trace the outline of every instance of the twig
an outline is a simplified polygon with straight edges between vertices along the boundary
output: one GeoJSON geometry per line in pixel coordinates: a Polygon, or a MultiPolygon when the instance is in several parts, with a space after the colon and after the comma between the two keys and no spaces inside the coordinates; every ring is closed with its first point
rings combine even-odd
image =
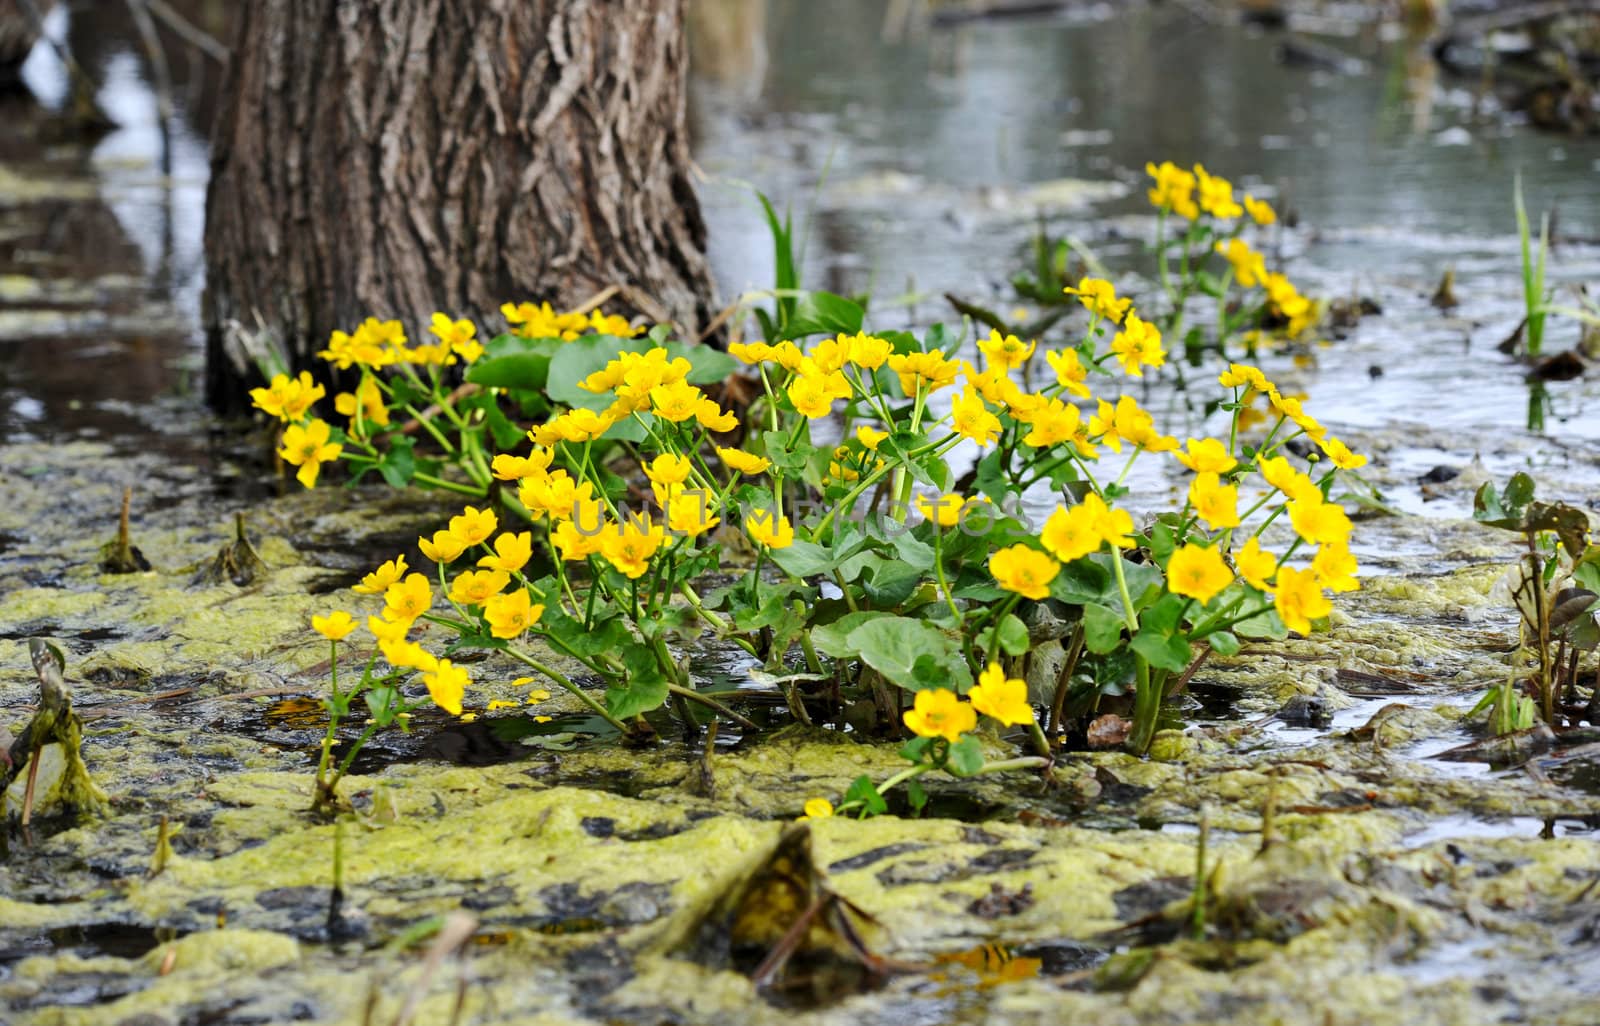
{"type": "Polygon", "coordinates": [[[186,19],[163,0],[142,0],[142,4],[175,34],[219,63],[225,64],[230,60],[231,52],[227,46],[186,19]]]}
{"type": "Polygon", "coordinates": [[[447,916],[425,957],[421,973],[408,992],[405,1001],[393,1022],[393,1026],[410,1026],[423,996],[443,962],[448,956],[460,950],[478,928],[478,919],[464,913],[455,912],[447,916]]]}

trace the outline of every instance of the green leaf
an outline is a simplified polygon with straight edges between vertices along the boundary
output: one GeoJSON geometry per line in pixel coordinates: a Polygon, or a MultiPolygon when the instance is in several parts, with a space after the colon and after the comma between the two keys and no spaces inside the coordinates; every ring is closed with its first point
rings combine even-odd
{"type": "Polygon", "coordinates": [[[1168,593],[1153,605],[1145,610],[1140,617],[1141,629],[1154,631],[1164,634],[1171,634],[1177,630],[1188,602],[1184,597],[1168,593]]]}
{"type": "Polygon", "coordinates": [[[773,550],[771,556],[773,562],[790,575],[797,577],[806,577],[831,574],[838,565],[830,550],[814,543],[797,540],[786,548],[773,550]]]}
{"type": "Polygon", "coordinates": [[[921,764],[936,739],[928,737],[915,737],[906,742],[897,753],[902,757],[915,764],[921,764]]]}
{"type": "Polygon", "coordinates": [[[416,471],[416,464],[414,456],[415,441],[411,437],[403,435],[395,435],[389,439],[389,450],[376,467],[390,486],[397,489],[403,488],[411,482],[416,471]]]}
{"type": "Polygon", "coordinates": [[[871,779],[865,774],[854,780],[844,794],[843,803],[859,802],[864,814],[879,815],[887,813],[888,805],[871,779]]]}
{"type": "Polygon", "coordinates": [[[906,785],[906,797],[914,815],[920,815],[928,802],[928,795],[918,779],[912,778],[906,785]]]}
{"type": "Polygon", "coordinates": [[[375,723],[380,727],[386,727],[394,722],[399,711],[398,692],[393,686],[383,685],[374,688],[366,692],[363,697],[375,723]]]}
{"type": "Polygon", "coordinates": [[[1240,640],[1230,631],[1219,631],[1209,635],[1204,639],[1217,654],[1226,657],[1236,656],[1241,647],[1240,640]]]}
{"type": "Polygon", "coordinates": [[[981,744],[977,738],[969,734],[963,736],[949,748],[946,764],[946,769],[953,775],[960,777],[970,777],[981,771],[984,762],[981,744]]]}
{"type": "Polygon", "coordinates": [[[874,605],[882,607],[896,607],[905,602],[921,583],[925,572],[910,564],[898,561],[888,561],[877,568],[868,580],[863,583],[863,588],[874,605]]]}
{"type": "Polygon", "coordinates": [[[1252,639],[1283,640],[1288,637],[1288,631],[1275,609],[1270,608],[1261,613],[1235,623],[1232,629],[1239,638],[1252,639]]]}
{"type": "Polygon", "coordinates": [[[1090,653],[1103,654],[1111,652],[1120,645],[1123,631],[1127,623],[1119,612],[1094,602],[1083,605],[1085,640],[1085,644],[1090,653]]]}
{"type": "Polygon", "coordinates": [[[1021,619],[1015,615],[1008,613],[1001,621],[997,628],[1000,647],[1002,651],[1014,656],[1021,656],[1030,650],[1030,640],[1027,628],[1021,619]]]}
{"type": "Polygon", "coordinates": [[[605,695],[605,707],[616,719],[625,719],[660,707],[669,696],[668,682],[657,662],[654,652],[647,645],[631,644],[623,649],[622,658],[627,673],[621,684],[609,687],[605,695]]]}
{"type": "Polygon", "coordinates": [[[961,693],[971,686],[972,677],[956,641],[926,621],[905,617],[882,617],[857,626],[848,636],[847,645],[859,652],[862,660],[893,683],[911,690],[920,690],[933,686],[949,688],[961,693]],[[918,659],[924,656],[932,657],[943,672],[937,679],[930,679],[930,674],[925,665],[920,675],[916,670],[918,659]]]}
{"type": "Polygon", "coordinates": [[[864,317],[864,309],[853,301],[829,292],[819,290],[803,293],[798,299],[792,316],[786,326],[786,335],[791,338],[815,334],[839,334],[852,335],[860,332],[864,317]]]}
{"type": "Polygon", "coordinates": [[[860,657],[859,649],[849,643],[849,636],[858,627],[867,622],[888,617],[889,613],[878,611],[851,612],[830,623],[812,628],[811,639],[814,646],[821,653],[835,659],[855,659],[860,657]]]}
{"type": "Polygon", "coordinates": [[[548,381],[552,358],[547,353],[523,352],[492,358],[485,357],[472,364],[465,376],[466,381],[483,387],[535,392],[544,390],[548,381]]]}
{"type": "Polygon", "coordinates": [[[622,352],[641,349],[640,344],[633,339],[621,339],[608,335],[585,336],[567,343],[557,350],[549,362],[547,388],[548,395],[554,402],[599,411],[610,406],[614,398],[610,393],[593,393],[579,387],[579,383],[592,374],[602,369],[622,352]]]}
{"type": "Polygon", "coordinates": [[[1132,640],[1131,647],[1151,665],[1174,672],[1184,670],[1192,659],[1192,650],[1186,639],[1180,635],[1153,630],[1141,630],[1132,640]]]}

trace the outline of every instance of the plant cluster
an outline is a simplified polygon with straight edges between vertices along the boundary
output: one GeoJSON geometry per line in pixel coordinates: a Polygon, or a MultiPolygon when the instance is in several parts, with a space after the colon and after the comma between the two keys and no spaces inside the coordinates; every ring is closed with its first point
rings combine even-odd
{"type": "MultiPolygon", "coordinates": [[[[1248,210],[1257,225],[1276,216],[1253,196],[1238,205],[1226,180],[1165,165],[1151,168],[1160,213],[1191,221],[1179,242],[1157,242],[1168,308],[1147,320],[1107,279],[1088,277],[1065,289],[1088,315],[1076,337],[1053,347],[995,330],[973,340],[936,324],[923,333],[864,331],[862,306],[826,292],[798,293],[763,315],[768,341],[730,344],[727,352],[674,341],[664,326],[643,336],[616,318],[506,305],[511,331],[480,344],[474,324],[435,314],[430,345],[409,347],[398,324],[370,320],[352,335],[336,333],[323,357],[360,375],[355,390],[334,398],[348,424],[338,430],[311,415],[320,387],[282,375],[257,394],[257,405],[286,422],[282,455],[307,485],[336,457],[397,484],[438,485],[483,498],[418,545],[432,572],[415,572],[397,555],[355,589],[383,605],[365,623],[377,644],[359,685],[329,701],[337,716],[362,692],[373,715],[367,734],[410,711],[398,682],[418,672],[434,704],[458,714],[471,680],[451,657],[461,649],[496,649],[566,689],[621,732],[648,731],[643,715],[668,706],[687,730],[707,712],[745,723],[739,713],[694,685],[686,654],[708,631],[780,672],[796,720],[864,725],[909,736],[906,769],[880,784],[861,778],[837,808],[883,812],[885,789],[903,783],[918,806],[918,776],[939,769],[961,776],[1045,764],[1069,731],[1121,695],[1131,699],[1131,749],[1149,747],[1162,703],[1204,653],[1235,654],[1242,638],[1307,633],[1332,610],[1328,594],[1357,588],[1348,516],[1329,496],[1336,477],[1365,463],[1255,367],[1233,362],[1217,378],[1228,429],[1219,437],[1168,437],[1124,385],[1167,363],[1162,323],[1175,324],[1191,294],[1214,294],[1222,337],[1261,323],[1228,302],[1229,279],[1264,291],[1260,309],[1294,333],[1308,327],[1314,308],[1225,223],[1248,210]],[[1139,460],[1170,460],[1191,476],[1181,504],[1137,521],[1128,477],[1139,460]],[[1024,730],[1035,755],[987,761],[977,733],[981,721],[1024,730]],[[755,397],[744,410],[726,407],[709,388],[743,368],[755,397]],[[545,661],[552,650],[606,684],[599,699],[545,661]],[[448,643],[424,648],[418,622],[442,626],[448,643]],[[454,360],[467,364],[461,388],[440,372],[454,360]],[[1205,268],[1212,248],[1228,266],[1217,279],[1205,268]],[[1281,520],[1291,529],[1274,545],[1263,532],[1281,520]]],[[[343,638],[356,624],[342,609],[317,628],[343,638]]],[[[828,815],[836,806],[817,798],[806,813],[828,815]]]]}

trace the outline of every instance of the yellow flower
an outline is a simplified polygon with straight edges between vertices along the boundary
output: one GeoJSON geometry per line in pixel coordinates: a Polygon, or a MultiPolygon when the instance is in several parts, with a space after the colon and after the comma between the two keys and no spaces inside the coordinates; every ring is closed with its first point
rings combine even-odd
{"type": "Polygon", "coordinates": [[[953,384],[961,369],[960,361],[946,359],[940,351],[890,355],[886,362],[889,368],[897,375],[903,392],[907,398],[913,398],[920,393],[925,396],[953,384]]]}
{"type": "Polygon", "coordinates": [[[977,711],[1009,726],[1033,722],[1035,716],[1033,708],[1028,699],[1027,686],[1024,680],[1016,678],[1006,678],[1002,669],[997,663],[991,663],[980,676],[978,684],[968,693],[972,706],[977,711]]]}
{"type": "Polygon", "coordinates": [[[643,468],[646,476],[653,484],[681,484],[686,481],[692,470],[692,464],[689,459],[672,453],[661,453],[643,468]]]}
{"type": "Polygon", "coordinates": [[[786,548],[793,543],[795,535],[793,527],[787,517],[774,515],[771,511],[758,509],[746,516],[744,522],[744,527],[749,536],[758,544],[774,549],[786,548]]]}
{"type": "Polygon", "coordinates": [[[351,633],[356,627],[356,623],[346,611],[337,610],[324,617],[313,615],[311,622],[314,629],[325,637],[332,641],[339,641],[351,633]]]}
{"type": "Polygon", "coordinates": [[[694,539],[714,527],[720,522],[719,518],[711,514],[711,504],[712,494],[702,489],[688,489],[674,495],[666,505],[667,527],[674,532],[694,539]]]}
{"type": "Polygon", "coordinates": [[[276,375],[265,389],[257,388],[250,391],[254,405],[271,415],[287,422],[300,420],[314,404],[326,394],[325,387],[315,383],[308,371],[303,371],[293,380],[285,375],[276,375]]]}
{"type": "Polygon", "coordinates": [[[1044,599],[1049,593],[1049,586],[1059,572],[1060,565],[1055,559],[1024,544],[1019,543],[996,551],[987,564],[992,575],[1001,588],[1034,600],[1044,599]]]}
{"type": "Polygon", "coordinates": [[[381,391],[373,377],[364,375],[358,385],[355,393],[340,393],[335,396],[335,407],[337,412],[350,419],[352,434],[357,430],[357,413],[359,409],[361,420],[370,425],[381,427],[390,424],[390,416],[381,391]]]}
{"type": "Polygon", "coordinates": [[[825,375],[841,370],[847,361],[849,354],[849,341],[842,335],[832,339],[821,340],[815,344],[807,355],[810,364],[819,372],[825,375]]]}
{"type": "Polygon", "coordinates": [[[804,813],[801,819],[810,820],[828,818],[834,816],[834,808],[831,802],[825,798],[818,797],[809,799],[804,803],[804,813]]]}
{"type": "Polygon", "coordinates": [[[376,616],[368,616],[367,621],[368,628],[378,642],[390,642],[403,641],[411,626],[411,621],[401,621],[397,622],[376,616]]]}
{"type": "Polygon", "coordinates": [[[727,352],[747,365],[753,365],[771,360],[773,353],[772,347],[762,340],[751,343],[735,342],[728,345],[727,352]]]}
{"type": "Polygon", "coordinates": [[[1066,287],[1063,292],[1070,295],[1077,295],[1080,301],[1093,315],[1107,319],[1114,323],[1119,323],[1131,305],[1131,300],[1124,298],[1120,299],[1116,297],[1114,285],[1110,281],[1089,277],[1083,277],[1076,288],[1066,287]]]}
{"type": "Polygon", "coordinates": [[[631,579],[637,579],[647,572],[650,561],[666,539],[663,526],[653,524],[648,515],[633,515],[613,529],[603,532],[600,541],[600,553],[620,572],[631,579]]]}
{"type": "Polygon", "coordinates": [[[695,406],[695,420],[708,431],[715,433],[726,433],[734,431],[740,425],[737,417],[732,411],[723,411],[716,402],[707,397],[701,397],[695,406]]]}
{"type": "Polygon", "coordinates": [[[1304,412],[1300,398],[1281,396],[1277,391],[1268,393],[1269,402],[1280,415],[1292,421],[1313,439],[1319,440],[1326,434],[1326,430],[1315,418],[1304,412]]]}
{"type": "Polygon", "coordinates": [[[1239,526],[1240,521],[1237,509],[1238,491],[1236,486],[1221,484],[1219,475],[1213,472],[1206,472],[1197,475],[1191,484],[1188,493],[1189,502],[1195,507],[1198,517],[1211,529],[1239,526]]]}
{"type": "Polygon", "coordinates": [[[978,715],[972,705],[960,701],[953,691],[940,688],[916,691],[913,707],[902,715],[905,725],[914,733],[922,737],[942,737],[952,744],[958,741],[963,733],[975,729],[978,715]]]}
{"type": "Polygon", "coordinates": [[[480,557],[477,566],[513,573],[521,570],[531,558],[532,546],[532,532],[511,533],[507,531],[496,538],[494,545],[494,554],[480,557]]]}
{"type": "Polygon", "coordinates": [[[1214,246],[1214,251],[1223,256],[1233,268],[1234,275],[1241,287],[1250,288],[1263,283],[1267,273],[1263,255],[1251,249],[1248,243],[1241,239],[1235,238],[1225,243],[1217,242],[1214,246]]]}
{"type": "Polygon", "coordinates": [[[1134,530],[1134,526],[1131,515],[1125,510],[1110,507],[1096,493],[1089,493],[1080,505],[1091,519],[1094,531],[1105,541],[1119,548],[1131,548],[1135,546],[1135,542],[1131,536],[1134,530]]]}
{"type": "Polygon", "coordinates": [[[470,363],[479,358],[483,351],[483,346],[475,340],[477,329],[471,320],[453,320],[442,313],[434,312],[429,331],[438,338],[441,344],[470,363]]]}
{"type": "Polygon", "coordinates": [[[1226,179],[1208,174],[1202,165],[1196,164],[1195,169],[1198,185],[1200,207],[1220,219],[1230,219],[1240,216],[1245,210],[1234,200],[1232,184],[1226,179]]]}
{"type": "Polygon", "coordinates": [[[857,334],[847,340],[849,362],[864,370],[876,370],[884,364],[892,353],[892,344],[880,337],[857,334]]]}
{"type": "Polygon", "coordinates": [[[986,410],[982,396],[969,390],[953,401],[952,409],[952,426],[954,431],[982,446],[991,443],[1002,429],[998,417],[986,410]]]}
{"type": "Polygon", "coordinates": [[[1350,553],[1346,542],[1331,542],[1321,546],[1313,558],[1312,569],[1322,585],[1337,593],[1359,590],[1360,585],[1355,576],[1359,568],[1356,558],[1350,553]]]}
{"type": "Polygon", "coordinates": [[[445,528],[435,532],[431,539],[419,538],[418,545],[422,554],[431,560],[442,565],[452,562],[460,556],[467,546],[463,539],[445,528]]]}
{"type": "Polygon", "coordinates": [[[761,474],[771,466],[770,460],[733,447],[716,447],[716,453],[726,467],[741,474],[752,475],[761,474]]]}
{"type": "Polygon", "coordinates": [[[1177,167],[1170,161],[1165,161],[1158,167],[1152,163],[1146,163],[1146,171],[1155,181],[1155,187],[1148,192],[1149,202],[1155,207],[1167,209],[1188,220],[1196,220],[1200,211],[1193,198],[1196,181],[1193,173],[1177,167]]]}
{"type": "Polygon", "coordinates": [[[1234,577],[1217,549],[1188,543],[1172,554],[1167,568],[1168,588],[1172,593],[1197,599],[1203,604],[1208,603],[1231,583],[1234,577]]]}
{"type": "Polygon", "coordinates": [[[875,429],[867,425],[861,425],[856,428],[855,436],[867,450],[875,451],[880,443],[889,436],[889,432],[875,429]]]}
{"type": "Polygon", "coordinates": [[[600,552],[601,535],[609,532],[603,523],[598,531],[590,531],[590,524],[586,522],[580,527],[575,518],[560,520],[551,531],[551,541],[564,561],[580,561],[600,552]]]}
{"type": "Polygon", "coordinates": [[[1312,499],[1288,501],[1287,508],[1293,528],[1297,535],[1307,542],[1323,545],[1347,542],[1352,529],[1351,523],[1344,511],[1338,504],[1312,499]]]}
{"type": "Polygon", "coordinates": [[[1158,368],[1164,364],[1165,356],[1159,329],[1134,314],[1129,314],[1121,331],[1117,332],[1109,346],[1128,375],[1142,378],[1142,367],[1147,366],[1158,368]]]}
{"type": "Polygon", "coordinates": [[[1069,508],[1059,505],[1046,521],[1040,536],[1041,543],[1061,562],[1070,562],[1097,551],[1105,542],[1097,529],[1095,512],[1082,503],[1069,508]]]}
{"type": "Polygon", "coordinates": [[[1244,206],[1253,220],[1259,225],[1267,226],[1277,222],[1276,212],[1268,202],[1259,200],[1247,193],[1244,198],[1244,206]]]}
{"type": "Polygon", "coordinates": [[[432,606],[432,590],[426,577],[419,573],[411,573],[404,580],[391,585],[385,592],[385,606],[382,612],[383,618],[392,623],[404,623],[408,626],[432,606]]]}
{"type": "Polygon", "coordinates": [[[372,595],[381,594],[391,585],[402,578],[408,566],[403,555],[384,563],[375,571],[366,575],[358,585],[353,586],[351,590],[359,594],[372,595]]]}
{"type": "Polygon", "coordinates": [[[290,424],[283,433],[283,448],[278,454],[285,462],[300,468],[296,475],[297,480],[308,489],[314,487],[322,463],[336,459],[342,451],[342,444],[330,442],[330,426],[322,420],[313,420],[307,425],[290,424]]]}
{"type": "Polygon", "coordinates": [[[809,419],[815,419],[827,416],[831,411],[836,394],[830,386],[827,378],[818,372],[817,374],[801,374],[788,386],[787,393],[796,410],[809,419]]]}
{"type": "Polygon", "coordinates": [[[1332,603],[1322,594],[1322,585],[1313,569],[1303,571],[1290,567],[1281,567],[1278,572],[1277,591],[1274,597],[1274,605],[1286,627],[1303,635],[1310,635],[1312,620],[1327,616],[1332,610],[1332,603]]]}
{"type": "Polygon", "coordinates": [[[559,440],[575,444],[585,443],[601,437],[615,422],[616,418],[610,410],[599,412],[587,408],[579,407],[567,411],[550,422],[549,429],[559,440]]]}
{"type": "Polygon", "coordinates": [[[919,493],[916,498],[916,507],[925,519],[942,527],[952,527],[959,523],[966,504],[965,498],[959,493],[938,494],[928,495],[919,493]]]}
{"type": "Polygon", "coordinates": [[[1257,367],[1235,363],[1230,363],[1229,370],[1219,376],[1219,383],[1222,387],[1231,388],[1247,385],[1253,390],[1264,394],[1276,391],[1275,387],[1257,367]]]}
{"type": "Polygon", "coordinates": [[[1369,459],[1365,456],[1353,453],[1344,442],[1332,437],[1325,437],[1318,440],[1318,445],[1336,467],[1348,470],[1354,470],[1366,465],[1369,459]]]}
{"type": "Polygon", "coordinates": [[[448,597],[452,601],[462,605],[483,605],[488,599],[502,591],[509,581],[509,574],[502,570],[485,570],[483,571],[467,571],[460,574],[452,581],[448,597]]]}
{"type": "Polygon", "coordinates": [[[1215,439],[1196,439],[1191,437],[1187,441],[1187,452],[1174,452],[1174,458],[1190,469],[1198,473],[1210,472],[1217,473],[1226,473],[1236,466],[1237,462],[1222,442],[1215,439]]]}
{"type": "Polygon", "coordinates": [[[519,588],[511,592],[490,597],[484,607],[484,614],[491,627],[491,633],[495,638],[510,639],[517,637],[538,622],[544,610],[543,604],[532,604],[529,594],[525,588],[519,588]]]}
{"type": "Polygon", "coordinates": [[[1311,503],[1320,503],[1323,497],[1320,488],[1305,474],[1291,467],[1286,457],[1263,457],[1258,459],[1258,465],[1263,477],[1289,499],[1311,503]]]}
{"type": "Polygon", "coordinates": [[[650,391],[651,410],[657,417],[673,422],[682,422],[696,417],[696,409],[704,394],[696,387],[681,380],[653,387],[650,391]]]}
{"type": "Polygon", "coordinates": [[[551,454],[546,450],[536,450],[532,457],[520,457],[504,453],[496,455],[491,464],[491,472],[496,479],[507,481],[519,480],[545,473],[549,465],[551,454]],[[544,457],[542,461],[536,457],[542,452],[544,457]]]}
{"type": "Polygon", "coordinates": [[[1255,588],[1265,591],[1269,586],[1268,582],[1277,568],[1277,559],[1271,552],[1261,549],[1257,537],[1251,537],[1240,550],[1235,553],[1234,560],[1239,575],[1255,588]]]}
{"type": "Polygon", "coordinates": [[[452,517],[449,522],[449,531],[462,540],[467,547],[486,541],[494,532],[498,524],[496,514],[487,507],[481,510],[468,505],[460,515],[452,517]]]}
{"type": "Polygon", "coordinates": [[[1037,341],[1031,341],[1025,344],[1015,335],[1001,335],[998,330],[992,329],[988,340],[978,340],[977,345],[979,349],[990,361],[992,365],[1009,370],[1020,366],[1031,357],[1037,346],[1037,341]]]}
{"type": "Polygon", "coordinates": [[[1032,429],[1023,439],[1024,444],[1038,448],[1045,448],[1071,440],[1081,428],[1081,412],[1076,406],[1065,403],[1058,399],[1049,399],[1038,409],[1032,412],[1032,429]]]}
{"type": "Polygon", "coordinates": [[[378,647],[388,662],[395,668],[410,668],[425,671],[434,671],[439,664],[439,660],[416,643],[402,639],[381,639],[378,647]]]}
{"type": "Polygon", "coordinates": [[[1083,398],[1089,398],[1090,390],[1086,384],[1088,372],[1076,350],[1069,349],[1058,352],[1046,352],[1046,360],[1056,373],[1058,384],[1073,394],[1083,398]]]}
{"type": "Polygon", "coordinates": [[[461,715],[461,703],[465,688],[471,681],[465,670],[455,666],[447,659],[440,659],[433,671],[423,673],[423,680],[434,703],[453,715],[461,715]]]}

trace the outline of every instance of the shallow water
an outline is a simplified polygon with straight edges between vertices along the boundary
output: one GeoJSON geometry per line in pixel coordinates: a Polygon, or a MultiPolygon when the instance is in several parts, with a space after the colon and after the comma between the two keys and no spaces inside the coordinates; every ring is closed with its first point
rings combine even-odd
{"type": "MultiPolygon", "coordinates": [[[[1520,168],[1532,207],[1560,208],[1556,282],[1600,280],[1600,142],[1535,134],[1419,64],[1377,24],[1326,17],[1300,26],[1367,64],[1359,75],[1283,66],[1272,55],[1281,37],[1217,25],[1170,6],[1084,5],[1062,17],[883,32],[889,5],[848,0],[771,0],[751,25],[765,48],[702,61],[692,110],[716,267],[725,295],[767,285],[772,257],[745,180],[793,205],[805,228],[808,284],[876,296],[879,327],[949,318],[941,291],[1010,306],[1002,286],[1039,222],[1081,239],[1138,291],[1145,160],[1198,161],[1273,195],[1300,220],[1280,241],[1292,275],[1313,293],[1371,297],[1384,309],[1297,369],[1283,357],[1267,368],[1309,392],[1316,413],[1375,460],[1369,476],[1411,517],[1362,523],[1362,561],[1388,577],[1344,606],[1331,640],[1260,645],[1196,678],[1195,729],[1169,761],[1073,754],[1051,788],[993,782],[936,788],[929,818],[818,825],[819,856],[839,890],[883,920],[891,952],[913,961],[990,940],[1074,956],[1016,985],[948,987],[913,974],[810,1018],[819,1022],[1218,1021],[1325,1021],[1297,999],[1308,976],[1344,980],[1324,1000],[1348,1021],[1593,1021],[1592,963],[1597,759],[1556,755],[1513,770],[1433,758],[1475,736],[1462,714],[1501,673],[1510,620],[1483,597],[1492,576],[1472,569],[1509,551],[1493,534],[1460,523],[1478,483],[1531,467],[1545,496],[1600,502],[1600,417],[1595,376],[1549,386],[1553,411],[1544,436],[1521,429],[1529,394],[1519,367],[1493,350],[1521,316],[1509,183],[1520,168]],[[1084,977],[1190,891],[1201,805],[1240,904],[1288,910],[1250,926],[1229,950],[1172,954],[1127,994],[1090,990],[1084,977]],[[1296,892],[1252,891],[1269,787],[1282,815],[1275,876],[1296,892]],[[1302,693],[1333,702],[1329,727],[1290,727],[1271,715],[1302,693]],[[1462,306],[1444,315],[1427,303],[1444,269],[1455,268],[1462,306]],[[994,893],[1022,910],[993,920],[971,910],[994,893]],[[1296,916],[1316,925],[1262,957],[1250,945],[1297,932],[1296,916]],[[1439,464],[1463,473],[1426,489],[1416,479],[1439,464]]],[[[367,933],[332,945],[326,914],[332,830],[302,815],[318,720],[296,696],[315,691],[326,650],[305,640],[304,617],[444,508],[374,492],[279,495],[250,444],[216,438],[194,395],[207,106],[215,75],[182,65],[166,152],[143,62],[114,6],[51,15],[105,84],[101,101],[123,126],[93,147],[39,143],[39,111],[7,107],[0,208],[0,639],[49,632],[64,640],[89,720],[87,759],[117,800],[115,815],[85,829],[46,819],[0,870],[0,1009],[31,1022],[359,1020],[369,979],[416,979],[417,960],[382,948],[425,915],[467,908],[484,921],[466,1021],[777,1022],[743,979],[663,956],[664,936],[684,923],[804,800],[897,764],[891,747],[721,732],[713,758],[671,737],[645,756],[619,751],[559,700],[514,717],[460,724],[433,717],[363,760],[347,883],[367,933]],[[182,593],[188,567],[214,554],[241,505],[277,572],[261,587],[182,593]],[[159,574],[105,579],[87,569],[125,483],[137,485],[135,530],[159,574]],[[174,868],[145,880],[160,814],[179,825],[174,868]]],[[[695,664],[701,683],[744,691],[764,728],[785,725],[775,686],[737,653],[712,649],[695,664]]],[[[0,723],[15,725],[34,692],[22,647],[0,640],[0,723]]],[[[60,72],[39,53],[26,74],[47,106],[61,101],[60,72]]],[[[1175,411],[1169,431],[1201,431],[1165,388],[1150,399],[1175,411]]],[[[445,1022],[455,977],[429,990],[429,1010],[445,1022]]],[[[488,673],[484,697],[520,697],[515,688],[488,673]]]]}

